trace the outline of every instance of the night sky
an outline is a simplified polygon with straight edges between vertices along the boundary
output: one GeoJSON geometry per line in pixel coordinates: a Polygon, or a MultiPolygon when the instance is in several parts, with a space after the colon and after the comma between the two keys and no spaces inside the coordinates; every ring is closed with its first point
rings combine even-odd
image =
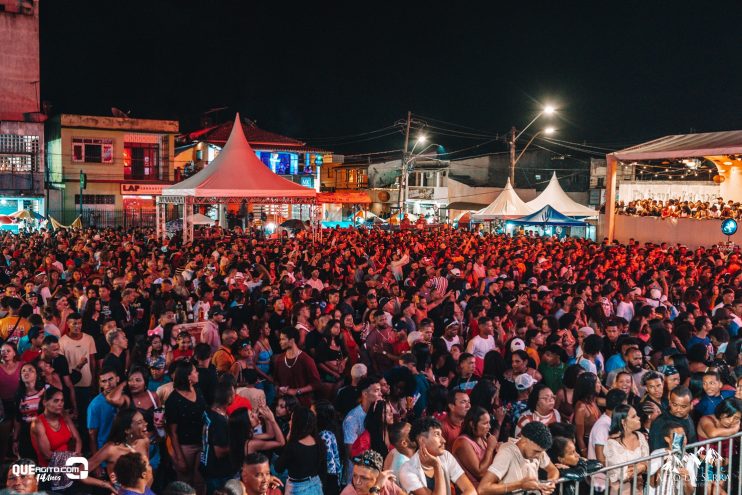
{"type": "MultiPolygon", "coordinates": [[[[152,0],[82,1],[41,0],[41,44],[42,98],[52,103],[52,112],[109,115],[112,106],[131,112],[132,117],[180,119],[182,131],[198,128],[201,114],[211,108],[227,106],[220,121],[237,111],[267,129],[344,151],[380,151],[402,146],[400,134],[369,141],[353,142],[365,137],[327,140],[321,138],[359,134],[389,126],[412,110],[416,114],[496,134],[529,122],[544,102],[559,107],[559,119],[552,122],[559,130],[559,138],[613,149],[668,134],[742,129],[742,7],[740,2],[602,2],[532,1],[510,2],[451,2],[438,8],[434,3],[329,2],[285,2],[152,0]]],[[[460,139],[440,135],[434,140],[451,148],[478,145],[484,138],[460,139]]]]}

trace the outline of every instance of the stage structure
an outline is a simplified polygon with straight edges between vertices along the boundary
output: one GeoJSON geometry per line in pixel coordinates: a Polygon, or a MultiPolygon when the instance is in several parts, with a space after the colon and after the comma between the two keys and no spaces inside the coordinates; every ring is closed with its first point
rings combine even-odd
{"type": "Polygon", "coordinates": [[[605,234],[611,242],[614,237],[617,171],[619,163],[627,163],[663,160],[679,162],[692,162],[701,163],[707,160],[714,164],[719,175],[720,194],[724,201],[742,202],[742,130],[667,136],[611,153],[606,155],[607,171],[606,177],[605,234]]]}
{"type": "Polygon", "coordinates": [[[213,161],[197,173],[181,182],[164,188],[161,196],[157,197],[157,213],[156,217],[158,238],[163,238],[166,234],[166,210],[168,205],[182,206],[183,236],[183,244],[193,241],[194,205],[218,205],[220,213],[220,218],[224,218],[224,212],[227,204],[240,204],[244,201],[248,204],[271,205],[310,205],[313,232],[317,233],[321,215],[317,203],[317,194],[315,190],[300,185],[275,174],[259,159],[247,141],[237,113],[232,131],[223,149],[213,161]]]}

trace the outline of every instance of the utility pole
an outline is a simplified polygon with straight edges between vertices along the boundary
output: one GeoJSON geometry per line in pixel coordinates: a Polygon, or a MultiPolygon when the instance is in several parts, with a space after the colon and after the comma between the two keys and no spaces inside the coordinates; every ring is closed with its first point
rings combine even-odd
{"type": "Polygon", "coordinates": [[[406,195],[408,179],[408,154],[409,138],[411,123],[411,111],[408,111],[406,125],[405,137],[403,150],[399,194],[399,204],[400,214],[406,213],[406,195]]]}
{"type": "Polygon", "coordinates": [[[510,182],[513,188],[515,188],[515,180],[516,148],[516,128],[513,126],[510,131],[509,141],[510,163],[510,182]]]}

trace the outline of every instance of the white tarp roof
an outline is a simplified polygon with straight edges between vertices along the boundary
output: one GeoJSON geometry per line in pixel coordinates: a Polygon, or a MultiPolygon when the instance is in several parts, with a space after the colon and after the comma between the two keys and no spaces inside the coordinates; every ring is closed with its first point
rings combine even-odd
{"type": "Polygon", "coordinates": [[[597,216],[598,212],[575,201],[566,194],[560,185],[555,171],[546,189],[537,197],[526,204],[535,212],[548,205],[564,215],[571,217],[588,217],[597,216]]]}
{"type": "Polygon", "coordinates": [[[260,160],[247,142],[237,113],[231,133],[223,149],[213,161],[199,172],[179,183],[163,188],[163,196],[229,197],[258,198],[316,198],[316,191],[293,182],[275,174],[260,160]]]}
{"type": "Polygon", "coordinates": [[[535,212],[536,210],[532,208],[519,197],[513,188],[508,177],[505,187],[502,191],[492,203],[474,214],[470,217],[474,220],[490,220],[500,218],[508,219],[521,217],[535,212]]]}
{"type": "Polygon", "coordinates": [[[736,154],[742,153],[742,130],[728,131],[679,135],[671,135],[660,138],[612,153],[618,160],[648,160],[672,158],[684,158],[713,155],[736,154]]]}

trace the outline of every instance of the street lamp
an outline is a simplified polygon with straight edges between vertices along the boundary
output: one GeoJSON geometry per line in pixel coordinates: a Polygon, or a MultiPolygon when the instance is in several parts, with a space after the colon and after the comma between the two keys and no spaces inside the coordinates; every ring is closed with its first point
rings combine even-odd
{"type": "MultiPolygon", "coordinates": [[[[512,186],[515,187],[515,165],[517,161],[516,158],[516,142],[527,129],[543,115],[553,115],[557,110],[552,106],[547,105],[538,113],[534,119],[527,124],[520,132],[516,134],[516,127],[511,127],[509,143],[510,151],[510,181],[512,186]]],[[[549,134],[553,131],[553,127],[551,132],[545,132],[546,129],[537,133],[534,137],[541,133],[549,134]]],[[[534,140],[530,140],[528,144],[534,140]]]]}
{"type": "Polygon", "coordinates": [[[409,189],[409,168],[413,161],[423,154],[427,150],[436,144],[431,143],[416,155],[413,154],[418,145],[424,145],[427,141],[427,136],[421,133],[416,139],[411,150],[407,153],[407,143],[405,143],[405,148],[402,163],[402,167],[400,179],[399,202],[400,213],[405,214],[407,211],[407,197],[409,189]]]}

